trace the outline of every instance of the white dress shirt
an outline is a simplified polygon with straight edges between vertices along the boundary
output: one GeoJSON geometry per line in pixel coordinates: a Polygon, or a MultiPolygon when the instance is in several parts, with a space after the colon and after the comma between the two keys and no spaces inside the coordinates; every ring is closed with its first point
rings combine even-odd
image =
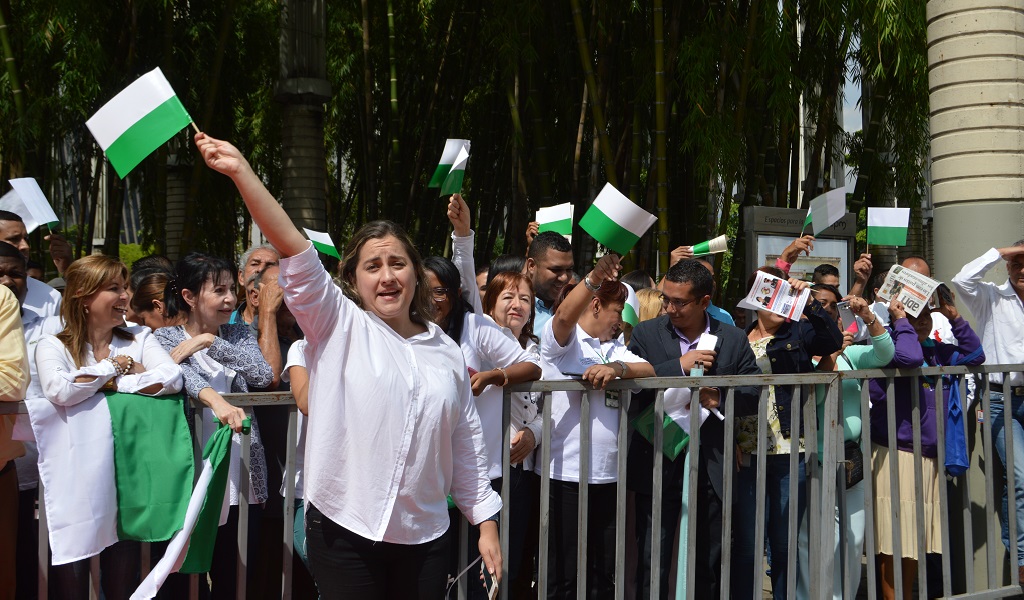
{"type": "MultiPolygon", "coordinates": [[[[645,362],[642,358],[632,353],[617,338],[603,343],[588,334],[578,325],[566,346],[560,346],[554,336],[550,320],[544,327],[541,339],[541,357],[553,371],[544,372],[544,379],[569,379],[572,374],[580,375],[591,365],[608,363],[621,360],[627,363],[645,362]]],[[[580,427],[582,392],[552,392],[551,479],[572,482],[579,482],[580,427]]],[[[606,406],[604,391],[587,391],[590,406],[591,426],[591,447],[589,484],[611,483],[617,481],[618,455],[617,435],[620,409],[606,406]]],[[[539,460],[534,470],[540,475],[542,466],[539,460]]]]}
{"type": "MultiPolygon", "coordinates": [[[[57,334],[64,328],[60,316],[42,317],[33,312],[23,311],[22,322],[29,361],[31,379],[25,397],[30,398],[43,398],[44,396],[39,380],[34,357],[37,344],[44,336],[57,334]]],[[[38,470],[37,466],[38,452],[28,415],[24,414],[18,416],[12,439],[23,441],[25,446],[25,455],[16,459],[16,465],[20,491],[36,488],[38,483],[38,470]]]]}
{"type": "MultiPolygon", "coordinates": [[[[303,473],[307,424],[305,416],[301,411],[297,411],[297,433],[295,463],[295,486],[294,497],[298,499],[303,499],[304,479],[303,473]]],[[[307,347],[307,342],[303,339],[295,342],[290,346],[287,355],[286,362],[281,374],[282,381],[290,383],[291,377],[289,369],[293,367],[307,369],[306,351],[307,347]]],[[[285,498],[285,481],[282,482],[279,492],[281,496],[285,498]]]]}
{"type": "MultiPolygon", "coordinates": [[[[533,354],[522,348],[509,330],[507,334],[490,317],[467,313],[464,318],[461,347],[468,369],[479,372],[492,370],[498,367],[506,368],[517,363],[528,362],[540,366],[539,355],[533,354]]],[[[503,388],[496,386],[488,386],[475,398],[488,456],[488,475],[491,480],[502,477],[502,416],[503,388]]],[[[522,403],[513,400],[513,406],[522,403]]],[[[519,429],[512,427],[513,434],[519,429]]],[[[512,424],[517,419],[513,415],[512,424]]]]}
{"type": "Polygon", "coordinates": [[[22,311],[40,317],[59,316],[62,302],[62,296],[59,291],[44,283],[33,278],[26,278],[27,288],[25,299],[22,304],[22,311]]]}
{"type": "Polygon", "coordinates": [[[475,233],[471,230],[468,236],[459,237],[452,233],[451,238],[453,242],[452,247],[453,251],[451,260],[456,267],[460,274],[460,281],[464,298],[467,298],[474,313],[483,314],[482,301],[476,281],[476,271],[473,253],[475,241],[475,233]]]}
{"type": "MultiPolygon", "coordinates": [[[[105,396],[99,389],[116,373],[110,361],[96,361],[91,346],[87,345],[82,368],[77,368],[72,357],[61,341],[49,335],[39,340],[34,357],[44,398],[26,398],[33,433],[38,443],[40,478],[43,484],[51,545],[54,551],[53,564],[62,564],[95,555],[117,541],[117,512],[111,419],[105,396]],[[79,375],[95,375],[97,379],[84,383],[74,383],[79,375]]],[[[162,386],[155,396],[180,392],[182,382],[180,369],[146,327],[128,328],[135,338],[130,340],[113,337],[109,347],[110,356],[127,355],[147,368],[143,373],[125,375],[117,378],[118,391],[132,394],[153,384],[162,386]]]]}
{"type": "MultiPolygon", "coordinates": [[[[975,330],[979,332],[985,352],[987,364],[1024,364],[1024,305],[1008,280],[1000,286],[983,280],[986,272],[1003,260],[998,250],[993,248],[978,258],[965,265],[952,280],[961,300],[974,316],[976,323],[975,330]]],[[[1008,373],[1007,386],[1024,386],[1024,373],[1008,373]]],[[[1003,373],[989,374],[989,380],[994,383],[1003,383],[1003,373]]]]}
{"type": "Polygon", "coordinates": [[[479,418],[472,398],[469,376],[461,350],[434,323],[428,323],[426,332],[404,339],[373,313],[360,309],[335,286],[311,245],[304,252],[281,260],[281,281],[287,305],[306,334],[310,379],[304,491],[306,500],[337,524],[369,540],[418,545],[439,538],[450,526],[446,499],[447,494],[474,525],[499,512],[502,503],[487,479],[487,457],[479,418]]]}

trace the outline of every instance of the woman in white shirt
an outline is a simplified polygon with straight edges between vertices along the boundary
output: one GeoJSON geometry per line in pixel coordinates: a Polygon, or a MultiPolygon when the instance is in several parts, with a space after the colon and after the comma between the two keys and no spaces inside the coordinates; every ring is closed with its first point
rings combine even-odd
{"type": "MultiPolygon", "coordinates": [[[[155,334],[174,361],[180,364],[186,393],[205,405],[200,430],[194,432],[204,448],[216,428],[215,419],[239,432],[246,416],[243,410],[228,403],[222,393],[246,393],[252,388],[265,388],[271,384],[273,374],[270,366],[263,357],[255,337],[246,324],[227,324],[236,303],[233,265],[224,259],[198,253],[191,253],[178,261],[165,293],[165,314],[168,319],[184,319],[184,324],[159,328],[155,334]]],[[[211,595],[216,598],[236,596],[237,530],[239,523],[241,437],[233,435],[227,489],[229,508],[226,522],[218,531],[210,571],[211,595]]],[[[259,543],[262,504],[268,497],[265,457],[257,420],[253,414],[251,424],[249,482],[248,545],[250,556],[254,556],[259,543]]],[[[248,569],[247,578],[253,582],[257,569],[248,569]]]]}
{"type": "Polygon", "coordinates": [[[255,222],[281,255],[281,280],[286,303],[306,335],[310,377],[305,467],[306,533],[310,564],[321,598],[441,598],[445,592],[447,555],[445,533],[449,526],[446,498],[448,493],[472,524],[480,524],[480,553],[489,572],[500,577],[501,559],[495,518],[501,507],[500,497],[489,486],[486,451],[462,351],[430,320],[433,310],[420,256],[400,227],[384,220],[369,223],[356,232],[347,245],[341,276],[345,294],[334,285],[313,249],[235,147],[200,133],[194,138],[208,165],[233,179],[255,222]]]}
{"type": "MultiPolygon", "coordinates": [[[[541,375],[539,354],[528,352],[511,333],[498,326],[492,319],[472,312],[460,286],[460,273],[453,263],[445,258],[433,256],[424,261],[428,281],[435,307],[435,322],[455,341],[459,344],[465,359],[488,454],[488,476],[494,489],[500,493],[502,486],[502,426],[503,386],[537,380],[541,375]]],[[[506,508],[522,527],[510,526],[509,554],[505,559],[511,581],[515,581],[519,571],[522,542],[526,521],[520,517],[528,505],[528,497],[521,496],[525,488],[521,466],[510,471],[510,489],[515,494],[506,508]]],[[[483,587],[470,586],[470,598],[486,598],[483,587]]],[[[470,532],[470,549],[476,540],[475,532],[470,532]]],[[[470,550],[469,563],[476,559],[475,553],[470,550]]],[[[451,573],[459,573],[465,565],[459,565],[451,573]]]]}
{"type": "Polygon", "coordinates": [[[100,554],[102,591],[109,600],[128,598],[139,581],[139,542],[118,540],[118,532],[111,416],[104,391],[160,396],[180,391],[182,383],[180,370],[146,327],[124,327],[124,316],[128,309],[127,268],[115,258],[94,254],[72,263],[64,274],[66,285],[61,314],[66,325],[59,334],[44,336],[37,344],[35,359],[44,398],[27,399],[32,428],[39,445],[39,471],[43,483],[52,553],[51,585],[60,599],[89,598],[89,557],[100,554]]]}
{"type": "MultiPolygon", "coordinates": [[[[614,280],[620,268],[617,256],[605,254],[581,284],[565,286],[552,318],[545,326],[541,338],[541,357],[557,371],[550,378],[582,377],[597,389],[588,393],[591,421],[589,472],[587,587],[590,598],[608,598],[614,593],[615,527],[619,407],[617,397],[607,396],[603,389],[608,382],[618,378],[650,377],[654,375],[653,366],[626,349],[619,339],[622,323],[621,315],[627,296],[626,286],[614,280]]],[[[577,523],[580,473],[580,425],[582,392],[553,392],[552,397],[551,483],[550,494],[551,515],[548,598],[576,598],[576,552],[579,540],[577,523]]],[[[541,474],[539,460],[535,470],[541,474]]]]}

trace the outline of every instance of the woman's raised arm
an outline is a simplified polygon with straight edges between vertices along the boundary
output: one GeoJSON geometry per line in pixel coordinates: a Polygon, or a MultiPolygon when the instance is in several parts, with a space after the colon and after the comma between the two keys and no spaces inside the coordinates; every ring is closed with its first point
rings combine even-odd
{"type": "Polygon", "coordinates": [[[282,257],[289,257],[304,251],[310,244],[293,224],[282,207],[266,188],[237,148],[227,142],[218,140],[201,132],[194,135],[195,142],[206,163],[210,168],[231,178],[239,191],[254,221],[268,240],[278,251],[282,257]]]}

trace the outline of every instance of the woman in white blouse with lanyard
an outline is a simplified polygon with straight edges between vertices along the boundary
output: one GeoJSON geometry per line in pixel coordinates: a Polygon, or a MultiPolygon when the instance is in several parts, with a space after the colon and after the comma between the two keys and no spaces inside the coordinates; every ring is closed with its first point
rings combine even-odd
{"type": "Polygon", "coordinates": [[[316,253],[235,147],[199,132],[194,139],[208,166],[232,178],[256,223],[281,255],[281,280],[286,302],[306,335],[310,377],[305,473],[306,529],[310,564],[321,598],[441,598],[445,592],[447,554],[444,534],[449,526],[446,497],[449,493],[471,523],[480,525],[479,550],[488,571],[499,578],[502,564],[495,520],[502,504],[487,478],[487,454],[464,360],[459,347],[429,320],[433,310],[420,257],[408,237],[395,223],[372,221],[354,234],[347,245],[341,277],[345,293],[335,286],[316,253]]]}
{"type": "MultiPolygon", "coordinates": [[[[558,371],[545,379],[580,376],[597,388],[588,394],[591,419],[588,524],[587,591],[590,598],[608,598],[614,593],[615,529],[617,466],[617,436],[620,411],[616,402],[602,390],[606,384],[617,378],[654,377],[653,366],[629,351],[619,340],[622,322],[621,314],[627,297],[626,287],[615,280],[620,269],[618,257],[606,254],[580,284],[567,285],[555,307],[555,314],[544,328],[541,338],[541,358],[558,371]]],[[[580,425],[582,392],[552,392],[551,484],[550,493],[551,518],[548,598],[576,598],[576,551],[579,540],[577,523],[580,471],[580,425]]],[[[535,471],[541,473],[539,460],[535,471]]]]}
{"type": "Polygon", "coordinates": [[[177,393],[182,387],[181,371],[146,327],[125,327],[123,318],[128,309],[127,268],[115,258],[93,254],[73,262],[64,274],[66,285],[61,313],[66,327],[55,336],[44,336],[37,344],[35,360],[44,397],[27,400],[32,428],[39,446],[39,469],[44,491],[52,553],[51,584],[58,598],[86,600],[89,596],[89,557],[99,554],[103,595],[110,600],[127,599],[139,582],[140,543],[118,540],[117,511],[111,417],[104,391],[111,391],[158,396],[177,393]]]}

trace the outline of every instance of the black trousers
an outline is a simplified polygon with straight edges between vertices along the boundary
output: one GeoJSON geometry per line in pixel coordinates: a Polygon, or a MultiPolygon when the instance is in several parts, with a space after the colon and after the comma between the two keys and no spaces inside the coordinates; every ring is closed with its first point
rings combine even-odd
{"type": "Polygon", "coordinates": [[[307,546],[311,568],[321,599],[410,600],[436,600],[444,597],[447,571],[447,536],[422,544],[409,545],[370,541],[329,520],[313,504],[307,504],[306,515],[307,546]]]}
{"type": "Polygon", "coordinates": [[[660,599],[667,600],[669,593],[669,574],[672,568],[671,559],[674,550],[673,545],[681,511],[681,496],[677,494],[673,495],[663,494],[662,499],[660,536],[661,540],[660,561],[653,561],[652,556],[653,496],[638,491],[635,495],[635,532],[638,551],[637,594],[639,598],[651,598],[650,571],[651,565],[656,563],[660,578],[660,599]]]}
{"type": "MultiPolygon", "coordinates": [[[[579,483],[550,480],[550,534],[548,577],[548,599],[575,599],[577,582],[576,558],[581,536],[578,527],[579,483]]],[[[617,483],[604,484],[589,484],[588,489],[587,551],[587,597],[592,599],[609,598],[614,594],[616,493],[617,483]]]]}
{"type": "MultiPolygon", "coordinates": [[[[140,583],[140,543],[133,541],[122,541],[109,546],[100,553],[100,583],[104,599],[109,600],[127,600],[140,583]]],[[[90,559],[86,558],[75,562],[50,567],[51,596],[65,600],[89,600],[90,559]]]]}
{"type": "MultiPolygon", "coordinates": [[[[210,583],[210,597],[214,599],[232,599],[237,597],[237,582],[239,506],[230,506],[227,522],[218,529],[209,575],[210,583]]],[[[250,504],[248,516],[247,563],[246,591],[249,598],[257,579],[256,559],[260,542],[263,507],[258,504],[250,504]]]]}

